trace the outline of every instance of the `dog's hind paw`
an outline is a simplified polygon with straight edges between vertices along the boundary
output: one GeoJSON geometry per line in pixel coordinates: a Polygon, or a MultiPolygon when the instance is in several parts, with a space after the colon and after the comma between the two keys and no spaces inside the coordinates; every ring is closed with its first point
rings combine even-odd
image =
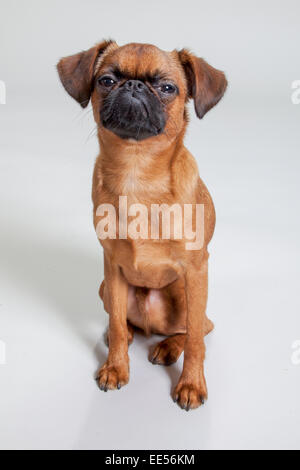
{"type": "Polygon", "coordinates": [[[180,356],[183,351],[184,344],[185,340],[185,334],[179,334],[167,338],[156,345],[150,352],[149,357],[149,361],[153,364],[163,365],[168,366],[176,362],[180,356]]]}

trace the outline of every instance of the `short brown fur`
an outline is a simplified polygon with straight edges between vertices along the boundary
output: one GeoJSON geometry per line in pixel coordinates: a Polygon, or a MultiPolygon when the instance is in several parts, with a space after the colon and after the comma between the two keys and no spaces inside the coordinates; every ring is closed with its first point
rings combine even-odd
{"type": "Polygon", "coordinates": [[[187,122],[186,104],[189,98],[194,99],[196,113],[200,119],[220,100],[228,84],[223,74],[186,50],[165,52],[152,45],[142,44],[129,44],[120,48],[114,41],[105,41],[88,51],[61,60],[58,66],[60,77],[68,93],[85,107],[91,97],[95,120],[98,126],[98,135],[101,151],[96,162],[93,179],[94,224],[96,228],[101,217],[96,214],[98,206],[105,203],[113,204],[117,209],[120,195],[128,197],[128,203],[142,203],[150,209],[150,204],[203,204],[205,209],[205,228],[204,245],[200,251],[188,251],[185,247],[186,240],[103,240],[105,279],[101,286],[100,295],[109,314],[109,351],[107,361],[100,369],[97,380],[103,390],[120,388],[129,381],[128,343],[133,337],[133,325],[146,331],[167,336],[150,354],[149,358],[153,363],[168,365],[176,361],[184,350],[184,365],[180,379],[172,394],[175,401],[186,410],[200,406],[208,396],[203,366],[205,355],[204,336],[213,329],[213,324],[206,316],[208,273],[208,245],[213,235],[215,226],[215,210],[210,194],[199,176],[196,162],[183,143],[187,122]],[[147,76],[159,71],[175,81],[180,92],[175,98],[164,104],[167,116],[166,126],[162,134],[140,141],[122,139],[102,126],[100,118],[103,98],[94,81],[108,70],[115,66],[132,77],[147,80],[147,76]]]}

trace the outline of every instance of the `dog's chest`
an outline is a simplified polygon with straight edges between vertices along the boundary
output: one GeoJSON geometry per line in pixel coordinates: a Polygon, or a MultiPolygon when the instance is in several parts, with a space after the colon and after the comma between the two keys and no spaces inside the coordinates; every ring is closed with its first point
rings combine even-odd
{"type": "Polygon", "coordinates": [[[181,270],[178,264],[167,258],[163,258],[154,260],[149,258],[145,259],[140,258],[137,256],[134,263],[128,263],[123,265],[122,270],[125,277],[131,285],[156,289],[161,289],[175,281],[180,275],[181,270]]]}
{"type": "Polygon", "coordinates": [[[176,280],[180,275],[182,270],[182,266],[171,251],[170,246],[170,241],[166,242],[157,242],[142,240],[106,240],[102,242],[104,249],[110,253],[114,260],[114,262],[120,266],[126,279],[131,285],[158,289],[168,285],[176,280]]]}
{"type": "Polygon", "coordinates": [[[152,197],[156,197],[158,193],[163,194],[169,192],[170,184],[170,175],[165,175],[156,180],[153,178],[151,178],[151,172],[149,173],[145,172],[143,169],[136,165],[132,165],[126,172],[119,176],[118,183],[117,191],[119,195],[126,196],[136,201],[140,198],[144,200],[145,198],[150,199],[152,197]]]}

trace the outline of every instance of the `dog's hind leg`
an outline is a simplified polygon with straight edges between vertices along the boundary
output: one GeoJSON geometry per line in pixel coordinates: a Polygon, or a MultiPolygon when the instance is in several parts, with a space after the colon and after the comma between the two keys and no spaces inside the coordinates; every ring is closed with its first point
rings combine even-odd
{"type": "MultiPolygon", "coordinates": [[[[150,351],[149,356],[149,361],[154,364],[163,365],[167,366],[176,363],[183,351],[186,338],[186,334],[177,334],[172,336],[171,336],[160,342],[150,351]]],[[[214,325],[212,321],[206,318],[205,323],[205,335],[207,335],[214,329],[214,325]]]]}
{"type": "Polygon", "coordinates": [[[214,323],[206,316],[205,320],[205,324],[204,331],[205,336],[209,334],[209,333],[213,331],[214,327],[214,323]]]}

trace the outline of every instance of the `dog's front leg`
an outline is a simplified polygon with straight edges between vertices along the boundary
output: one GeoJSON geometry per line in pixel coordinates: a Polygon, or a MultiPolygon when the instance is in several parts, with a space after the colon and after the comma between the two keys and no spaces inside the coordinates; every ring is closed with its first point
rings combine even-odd
{"type": "Polygon", "coordinates": [[[110,307],[109,312],[109,352],[107,361],[100,369],[97,379],[101,390],[107,391],[108,390],[119,389],[124,385],[128,383],[129,377],[128,337],[127,316],[128,284],[121,271],[120,267],[113,262],[106,254],[104,258],[105,285],[108,291],[110,307]]]}
{"type": "Polygon", "coordinates": [[[184,409],[188,410],[200,406],[207,397],[207,390],[204,372],[205,346],[204,340],[205,332],[206,311],[208,284],[208,255],[205,255],[201,263],[200,270],[192,266],[188,267],[185,275],[186,285],[187,313],[187,333],[184,348],[184,360],[183,371],[178,384],[173,393],[173,399],[184,409]]]}

